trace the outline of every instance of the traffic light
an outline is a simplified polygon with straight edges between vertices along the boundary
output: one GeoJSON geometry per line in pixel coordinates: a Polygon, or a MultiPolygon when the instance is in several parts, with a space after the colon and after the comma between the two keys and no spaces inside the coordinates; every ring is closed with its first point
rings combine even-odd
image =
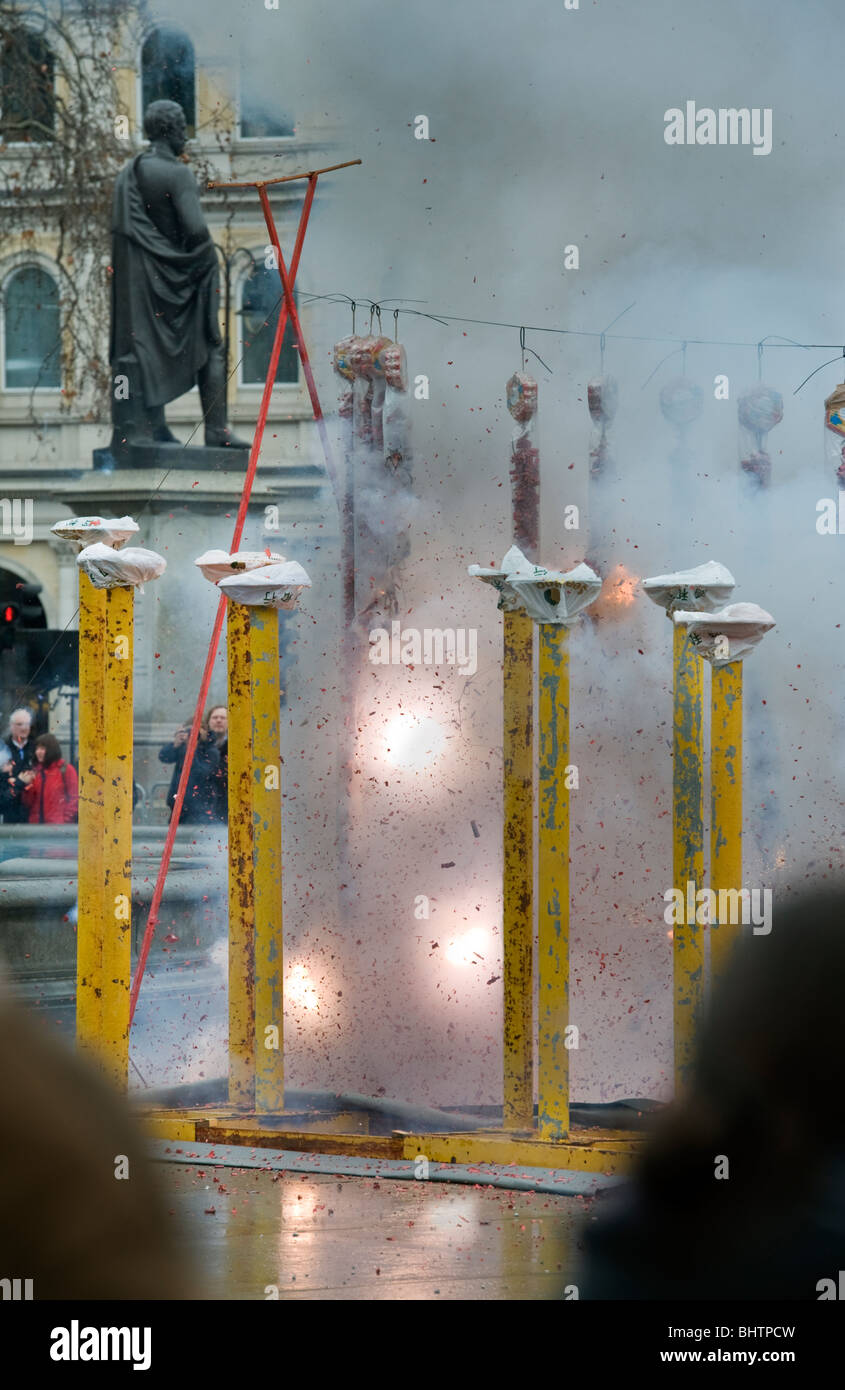
{"type": "Polygon", "coordinates": [[[19,603],[7,600],[0,607],[0,651],[10,649],[14,646],[16,631],[20,625],[21,615],[19,603]]]}
{"type": "Polygon", "coordinates": [[[30,630],[36,630],[46,628],[46,616],[42,605],[38,596],[43,586],[39,583],[21,583],[16,586],[17,604],[20,615],[20,627],[30,630]]]}

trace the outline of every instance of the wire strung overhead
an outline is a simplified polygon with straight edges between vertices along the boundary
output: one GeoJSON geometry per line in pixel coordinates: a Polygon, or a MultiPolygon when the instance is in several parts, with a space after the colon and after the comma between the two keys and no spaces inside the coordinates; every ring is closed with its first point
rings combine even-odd
{"type": "MultiPolygon", "coordinates": [[[[605,343],[609,340],[673,345],[673,351],[655,367],[652,377],[662,364],[677,351],[682,352],[685,358],[687,348],[694,346],[755,349],[758,357],[758,380],[762,375],[762,349],[793,348],[803,350],[837,350],[838,356],[819,366],[795,389],[794,395],[820,370],[845,357],[845,345],[830,343],[802,343],[782,335],[770,334],[759,340],[722,340],[702,338],[613,333],[608,330],[580,330],[544,325],[529,325],[512,321],[493,320],[406,308],[393,309],[394,325],[398,326],[398,314],[403,314],[429,318],[442,324],[463,323],[518,331],[524,348],[524,334],[529,332],[598,339],[603,358],[605,343]]],[[[349,304],[354,308],[361,304],[374,309],[385,304],[412,304],[426,301],[391,299],[372,300],[364,296],[356,300],[340,291],[329,294],[302,294],[302,300],[311,302],[321,300],[349,304]]],[[[633,303],[613,320],[613,324],[632,308],[633,303]]]]}

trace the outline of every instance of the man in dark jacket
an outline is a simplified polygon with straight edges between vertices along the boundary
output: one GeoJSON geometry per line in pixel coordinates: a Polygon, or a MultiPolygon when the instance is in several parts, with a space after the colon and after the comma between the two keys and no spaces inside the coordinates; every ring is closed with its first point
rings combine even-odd
{"type": "Polygon", "coordinates": [[[0,810],[4,823],[11,824],[25,823],[29,815],[20,798],[26,784],[20,779],[20,774],[30,770],[34,761],[35,739],[32,734],[32,716],[29,710],[21,708],[13,711],[9,723],[9,733],[6,739],[9,755],[8,759],[0,769],[0,810]]]}

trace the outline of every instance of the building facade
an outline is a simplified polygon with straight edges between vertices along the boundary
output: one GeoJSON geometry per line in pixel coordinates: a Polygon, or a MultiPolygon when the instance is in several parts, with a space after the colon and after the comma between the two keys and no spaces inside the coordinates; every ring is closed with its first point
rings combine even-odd
{"type": "MultiPolygon", "coordinates": [[[[74,693],[49,653],[34,674],[22,640],[13,632],[23,585],[29,585],[27,611],[54,632],[76,628],[77,578],[74,553],[49,533],[56,520],[77,514],[132,515],[140,525],[138,542],[166,556],[169,570],[136,601],[136,776],[156,807],[150,819],[163,817],[163,788],[170,770],[157,763],[156,749],[192,714],[215,607],[215,595],[193,566],[194,557],[212,546],[229,549],[246,464],[215,469],[192,466],[158,470],[94,467],[94,450],[109,444],[109,405],[79,371],[79,353],[92,350],[101,372],[108,359],[108,316],[103,311],[108,283],[108,188],[100,190],[101,241],[90,247],[68,233],[68,199],[86,200],[86,185],[51,186],[43,173],[27,177],[55,149],[61,125],[87,93],[74,91],[74,64],[66,51],[78,31],[80,53],[86,58],[84,14],[65,4],[55,30],[20,5],[0,7],[6,35],[2,75],[0,220],[6,223],[0,245],[0,614],[5,618],[0,653],[0,732],[15,704],[31,705],[70,752],[74,750],[74,693]]],[[[188,128],[187,156],[198,177],[204,211],[220,262],[221,322],[227,353],[229,422],[240,436],[252,438],[282,295],[256,190],[210,191],[208,182],[274,178],[331,163],[332,129],[253,92],[247,65],[233,48],[168,21],[165,10],[105,5],[97,22],[112,35],[108,59],[113,83],[94,119],[101,122],[113,169],[143,147],[142,114],[149,101],[166,98],[182,104],[188,128]]],[[[322,463],[292,335],[287,331],[242,547],[277,550],[304,563],[316,583],[330,583],[334,509],[327,501],[322,463]]],[[[291,251],[305,183],[276,184],[271,199],[282,248],[291,251]]],[[[167,407],[167,422],[181,443],[202,445],[200,402],[196,389],[167,407]]],[[[294,639],[283,633],[285,687],[304,678],[294,639]]],[[[211,689],[214,702],[225,701],[225,663],[221,653],[211,689]]],[[[309,337],[309,307],[302,305],[302,328],[309,337]]],[[[321,197],[331,197],[330,181],[321,179],[321,197]]],[[[98,53],[86,81],[96,84],[98,53]]]]}

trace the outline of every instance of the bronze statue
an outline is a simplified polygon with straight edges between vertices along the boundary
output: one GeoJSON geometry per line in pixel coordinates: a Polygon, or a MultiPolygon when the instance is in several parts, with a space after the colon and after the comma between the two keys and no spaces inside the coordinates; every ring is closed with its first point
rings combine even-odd
{"type": "Polygon", "coordinates": [[[218,318],[220,292],[217,256],[202,211],[196,181],[181,157],[187,139],[184,112],[175,102],[160,100],[147,106],[143,130],[151,145],[123,167],[116,181],[113,216],[111,362],[113,394],[111,451],[119,456],[128,446],[178,442],[165,423],[164,406],[198,384],[205,426],[206,447],[249,448],[248,444],[233,435],[226,424],[226,370],[218,318]]]}

